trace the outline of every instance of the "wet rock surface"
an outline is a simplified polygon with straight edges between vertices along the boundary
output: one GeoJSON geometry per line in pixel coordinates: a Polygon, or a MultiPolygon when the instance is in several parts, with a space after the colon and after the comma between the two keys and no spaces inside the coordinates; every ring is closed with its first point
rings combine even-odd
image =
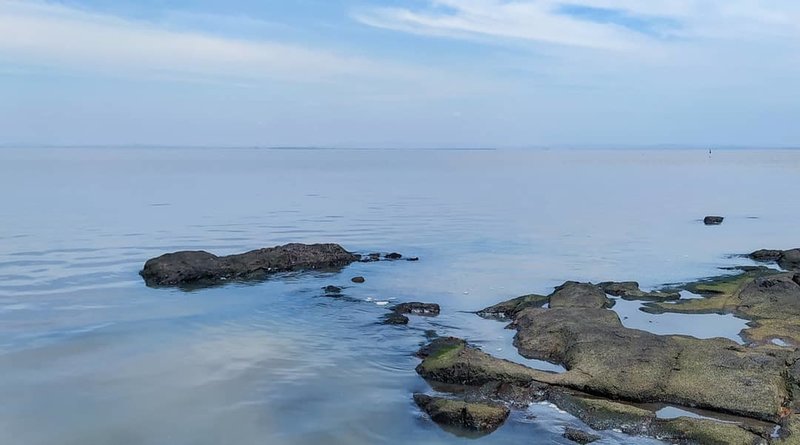
{"type": "Polygon", "coordinates": [[[281,246],[256,250],[240,254],[221,257],[204,251],[186,251],[170,253],[148,260],[140,273],[148,286],[174,286],[200,284],[213,284],[224,280],[247,279],[260,279],[274,273],[300,270],[319,269],[336,269],[347,265],[358,260],[358,256],[353,254],[336,244],[314,244],[310,245],[293,243],[281,246]]]}
{"type": "Polygon", "coordinates": [[[414,394],[413,398],[416,404],[438,424],[453,427],[462,428],[466,430],[488,433],[493,431],[503,424],[511,411],[503,405],[486,403],[474,403],[438,397],[433,397],[423,394],[414,394]]]}
{"type": "Polygon", "coordinates": [[[724,219],[724,217],[720,216],[706,216],[703,221],[705,225],[719,225],[723,223],[724,219]]]}
{"type": "Polygon", "coordinates": [[[359,284],[365,283],[366,281],[367,280],[363,277],[361,276],[357,276],[352,278],[351,277],[351,282],[359,284]]]}
{"type": "Polygon", "coordinates": [[[563,436],[567,439],[573,442],[583,445],[589,444],[597,441],[601,439],[601,437],[597,435],[589,433],[585,431],[570,427],[566,427],[563,436]]]}

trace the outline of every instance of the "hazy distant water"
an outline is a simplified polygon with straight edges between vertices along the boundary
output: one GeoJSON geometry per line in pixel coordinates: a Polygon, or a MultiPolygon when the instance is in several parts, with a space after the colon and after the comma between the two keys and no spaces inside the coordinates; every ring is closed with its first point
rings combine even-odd
{"type": "MultiPolygon", "coordinates": [[[[426,151],[178,149],[0,149],[0,409],[0,443],[29,444],[284,444],[467,443],[436,428],[414,408],[410,394],[428,387],[414,372],[414,353],[427,329],[466,337],[492,353],[519,360],[501,323],[484,321],[465,313],[522,293],[545,292],[565,280],[637,279],[646,287],[715,274],[719,266],[748,263],[731,255],[765,247],[800,247],[800,207],[795,203],[800,187],[800,151],[718,151],[710,158],[705,150],[619,151],[426,151]],[[202,248],[223,254],[290,242],[338,242],[354,252],[395,251],[421,257],[421,261],[354,265],[339,274],[301,274],[192,292],[147,289],[136,273],[147,258],[172,250],[202,248]],[[414,319],[406,329],[376,324],[386,309],[375,302],[414,300],[440,302],[444,315],[435,319],[414,319]],[[346,299],[325,298],[319,288],[328,284],[347,284],[353,275],[365,275],[367,283],[346,289],[346,299]],[[727,216],[722,227],[705,227],[698,220],[709,213],[727,216]]],[[[560,436],[564,425],[579,423],[568,415],[537,404],[534,422],[517,413],[502,429],[479,443],[566,443],[560,436]]],[[[705,318],[703,323],[648,316],[628,323],[657,331],[735,337],[742,320],[705,318]]],[[[604,443],[630,443],[630,439],[612,434],[604,443]]],[[[636,315],[636,306],[622,305],[619,310],[636,315]]]]}

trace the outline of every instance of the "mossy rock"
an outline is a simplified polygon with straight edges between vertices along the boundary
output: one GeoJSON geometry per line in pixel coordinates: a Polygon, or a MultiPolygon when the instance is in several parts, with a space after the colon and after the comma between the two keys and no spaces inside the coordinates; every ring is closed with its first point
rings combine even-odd
{"type": "Polygon", "coordinates": [[[492,432],[504,423],[511,411],[506,407],[498,404],[474,403],[438,397],[433,397],[423,394],[414,394],[413,398],[416,404],[430,416],[432,420],[438,424],[453,427],[462,428],[466,430],[487,433],[492,432]]]}
{"type": "Polygon", "coordinates": [[[681,417],[667,420],[659,419],[652,424],[652,436],[664,440],[676,441],[682,444],[711,445],[767,445],[767,440],[749,431],[734,423],[720,422],[708,419],[681,417]]]}

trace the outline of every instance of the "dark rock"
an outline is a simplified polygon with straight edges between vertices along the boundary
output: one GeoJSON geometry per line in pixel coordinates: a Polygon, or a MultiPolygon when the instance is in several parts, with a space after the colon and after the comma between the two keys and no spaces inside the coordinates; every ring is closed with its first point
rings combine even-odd
{"type": "Polygon", "coordinates": [[[411,314],[425,316],[437,316],[440,312],[440,308],[438,304],[416,302],[400,303],[390,309],[399,314],[411,314]]]}
{"type": "Polygon", "coordinates": [[[342,292],[342,288],[337,286],[332,285],[328,285],[323,288],[324,292],[327,294],[339,294],[342,292]]]}
{"type": "Polygon", "coordinates": [[[641,290],[638,282],[632,281],[627,282],[607,282],[599,283],[597,286],[604,290],[607,294],[620,297],[626,300],[653,301],[677,300],[681,298],[679,292],[661,292],[657,291],[649,292],[645,292],[641,290]]]}
{"type": "Polygon", "coordinates": [[[466,430],[489,433],[495,430],[505,422],[510,412],[508,408],[502,405],[483,403],[473,403],[430,396],[423,394],[414,394],[413,398],[416,404],[438,424],[466,429],[466,430]]]}
{"type": "Polygon", "coordinates": [[[792,279],[794,282],[800,286],[800,274],[795,274],[792,279]]]}
{"type": "Polygon", "coordinates": [[[779,266],[786,270],[800,270],[800,248],[784,251],[781,257],[778,261],[779,266]]]}
{"type": "Polygon", "coordinates": [[[419,257],[410,257],[405,259],[408,261],[413,262],[419,261],[419,257]]]}
{"type": "Polygon", "coordinates": [[[608,298],[602,289],[590,283],[581,283],[569,281],[555,288],[555,292],[549,296],[549,306],[552,308],[563,308],[567,307],[580,308],[608,308],[614,306],[614,301],[608,298]]]}
{"type": "Polygon", "coordinates": [[[409,318],[399,313],[392,312],[384,316],[383,320],[383,324],[392,325],[405,325],[409,323],[409,318]]]}
{"type": "Polygon", "coordinates": [[[763,249],[751,253],[749,256],[752,259],[756,261],[776,261],[780,258],[783,253],[783,250],[777,250],[763,249]]]}
{"type": "Polygon", "coordinates": [[[371,253],[367,255],[369,256],[367,257],[377,260],[380,258],[380,253],[371,253]]]}
{"type": "Polygon", "coordinates": [[[259,279],[273,273],[297,270],[339,268],[358,260],[358,256],[350,253],[337,244],[288,244],[283,246],[261,249],[241,254],[220,257],[204,251],[185,251],[167,254],[148,260],[140,273],[148,286],[172,286],[194,284],[211,284],[230,279],[259,279]]]}
{"type": "Polygon", "coordinates": [[[356,276],[358,277],[354,277],[350,280],[354,283],[363,283],[366,281],[364,277],[360,276],[356,276]]]}
{"type": "Polygon", "coordinates": [[[776,262],[782,268],[786,270],[795,271],[800,270],[800,248],[799,248],[782,251],[780,250],[769,250],[767,249],[755,251],[748,256],[755,261],[776,262]]]}
{"type": "Polygon", "coordinates": [[[402,255],[398,253],[395,252],[384,255],[386,256],[384,257],[389,260],[397,260],[402,258],[402,255]]]}
{"type": "Polygon", "coordinates": [[[488,318],[504,320],[513,318],[519,312],[529,307],[542,307],[551,300],[549,296],[532,294],[522,296],[506,301],[497,304],[483,309],[476,314],[484,318],[488,318]]]}
{"type": "Polygon", "coordinates": [[[703,221],[705,225],[719,225],[723,223],[724,217],[718,216],[706,216],[703,221]]]}
{"type": "Polygon", "coordinates": [[[584,445],[600,440],[601,437],[597,435],[591,434],[587,432],[570,427],[566,427],[562,436],[569,440],[575,442],[579,444],[584,445]]]}

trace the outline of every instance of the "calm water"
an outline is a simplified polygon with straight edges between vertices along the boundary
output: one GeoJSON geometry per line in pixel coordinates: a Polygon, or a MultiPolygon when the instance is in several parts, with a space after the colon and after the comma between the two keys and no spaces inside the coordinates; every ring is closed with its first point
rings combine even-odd
{"type": "MultiPolygon", "coordinates": [[[[535,421],[518,412],[497,433],[476,441],[451,436],[426,420],[413,406],[411,393],[429,389],[413,370],[418,361],[411,355],[425,339],[425,329],[465,337],[500,356],[539,366],[518,356],[502,324],[464,313],[527,292],[545,293],[565,280],[639,280],[645,288],[716,274],[716,267],[748,263],[730,255],[765,247],[800,247],[800,207],[793,201],[800,191],[800,151],[719,151],[711,158],[702,150],[626,151],[413,151],[186,149],[0,149],[0,401],[0,444],[360,444],[567,443],[560,436],[564,426],[580,422],[546,404],[531,406],[535,421]],[[421,261],[354,265],[337,274],[294,274],[259,283],[237,284],[191,292],[147,289],[137,274],[145,259],[169,251],[201,248],[224,254],[290,242],[338,242],[354,252],[396,251],[421,257],[421,261]],[[414,318],[408,328],[378,325],[387,301],[440,302],[444,314],[434,319],[414,318]],[[326,284],[347,284],[353,275],[365,275],[367,283],[348,287],[342,299],[325,298],[319,289],[326,284]],[[706,227],[697,220],[710,213],[727,216],[722,227],[706,227]]],[[[743,322],[732,317],[645,316],[628,302],[617,307],[629,326],[659,332],[737,338],[743,322]]],[[[634,443],[621,434],[604,434],[604,444],[634,443]]]]}

